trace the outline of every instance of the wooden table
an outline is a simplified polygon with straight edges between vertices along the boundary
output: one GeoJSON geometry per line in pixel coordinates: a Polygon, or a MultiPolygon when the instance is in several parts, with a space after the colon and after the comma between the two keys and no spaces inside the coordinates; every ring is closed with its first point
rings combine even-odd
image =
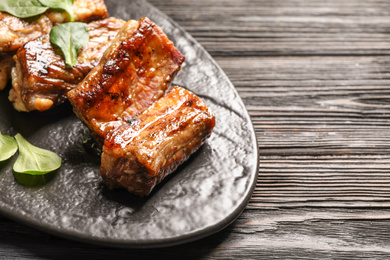
{"type": "Polygon", "coordinates": [[[390,101],[390,1],[378,0],[337,0],[315,1],[291,0],[195,0],[153,0],[149,1],[178,22],[204,46],[228,75],[242,98],[253,120],[260,150],[260,169],[257,187],[245,211],[233,224],[221,232],[199,241],[171,248],[132,250],[121,250],[82,244],[45,234],[5,218],[0,218],[0,259],[115,259],[110,257],[133,259],[167,258],[174,259],[248,259],[335,258],[339,259],[382,258],[390,256],[390,101]]]}

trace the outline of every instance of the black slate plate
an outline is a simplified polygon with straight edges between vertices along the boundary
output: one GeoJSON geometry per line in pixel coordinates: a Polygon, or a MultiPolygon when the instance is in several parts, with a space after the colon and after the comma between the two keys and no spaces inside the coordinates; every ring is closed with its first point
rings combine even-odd
{"type": "Polygon", "coordinates": [[[38,113],[19,113],[13,110],[7,99],[6,91],[0,92],[0,131],[4,134],[14,135],[20,133],[33,144],[57,152],[63,159],[63,165],[59,170],[50,175],[50,181],[39,187],[25,187],[16,182],[12,169],[16,156],[6,162],[0,164],[0,212],[8,217],[52,234],[80,241],[116,247],[158,247],[174,245],[198,239],[216,232],[230,224],[245,208],[257,181],[258,159],[257,144],[252,124],[245,108],[233,86],[220,68],[195,40],[170,19],[146,2],[126,0],[106,0],[110,15],[125,19],[138,19],[145,16],[160,25],[177,47],[186,57],[186,62],[174,83],[184,86],[203,98],[216,114],[216,126],[211,137],[203,147],[146,198],[138,198],[124,191],[110,191],[102,186],[99,174],[99,163],[96,157],[87,152],[82,142],[89,137],[89,132],[73,114],[70,105],[66,104],[59,109],[42,114],[38,113]]]}

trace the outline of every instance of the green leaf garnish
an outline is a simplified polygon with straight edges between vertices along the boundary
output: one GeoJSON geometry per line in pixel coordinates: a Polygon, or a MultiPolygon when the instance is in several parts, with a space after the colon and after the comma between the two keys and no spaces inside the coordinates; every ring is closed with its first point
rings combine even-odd
{"type": "Polygon", "coordinates": [[[14,172],[35,175],[42,175],[53,171],[57,169],[61,166],[61,159],[56,153],[43,149],[37,147],[31,144],[26,140],[19,133],[14,137],[17,141],[19,148],[19,155],[13,167],[14,172]]]}
{"type": "Polygon", "coordinates": [[[70,17],[70,21],[73,22],[75,20],[73,8],[74,2],[74,0],[39,0],[39,2],[43,5],[55,10],[62,10],[66,11],[69,15],[70,17]]]}
{"type": "Polygon", "coordinates": [[[77,54],[79,49],[83,46],[88,43],[89,39],[89,34],[87,25],[85,23],[75,22],[69,22],[71,23],[66,23],[55,26],[51,29],[50,36],[50,42],[60,48],[63,54],[65,59],[65,63],[71,66],[75,65],[77,61],[77,54]]]}
{"type": "Polygon", "coordinates": [[[0,161],[4,161],[12,157],[16,152],[18,148],[17,142],[16,142],[15,138],[6,135],[2,135],[0,131],[0,161]]]}
{"type": "Polygon", "coordinates": [[[14,171],[14,176],[17,182],[27,187],[35,187],[44,185],[49,182],[54,178],[55,174],[55,172],[51,172],[43,175],[33,175],[15,172],[14,171]]]}
{"type": "Polygon", "coordinates": [[[1,0],[0,3],[0,11],[6,12],[14,16],[21,18],[26,18],[35,16],[43,13],[50,7],[44,6],[37,0],[1,0]]]}

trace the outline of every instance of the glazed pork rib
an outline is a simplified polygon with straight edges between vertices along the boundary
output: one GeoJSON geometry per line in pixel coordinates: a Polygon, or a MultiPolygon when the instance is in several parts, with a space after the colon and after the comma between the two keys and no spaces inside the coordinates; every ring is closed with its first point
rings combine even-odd
{"type": "MultiPolygon", "coordinates": [[[[14,55],[16,51],[26,43],[50,32],[51,28],[55,25],[69,21],[69,17],[67,13],[53,10],[48,10],[43,14],[35,18],[22,19],[8,14],[4,12],[0,12],[0,90],[6,86],[8,79],[10,79],[12,67],[14,66],[14,61],[9,62],[8,57],[14,55]]],[[[104,4],[104,0],[74,0],[74,8],[75,20],[81,22],[88,22],[100,19],[106,18],[108,14],[106,5],[104,4]]]]}
{"type": "Polygon", "coordinates": [[[110,46],[104,54],[100,62],[75,89],[68,92],[68,97],[73,106],[75,113],[90,129],[95,136],[98,142],[102,143],[106,134],[111,130],[146,109],[163,95],[184,61],[184,56],[179,52],[161,29],[147,18],[143,18],[139,21],[131,20],[124,25],[110,46]]]}
{"type": "Polygon", "coordinates": [[[68,97],[77,115],[90,129],[99,143],[104,141],[100,170],[103,181],[109,188],[125,188],[130,192],[140,196],[146,196],[151,192],[154,186],[171,173],[202,145],[210,135],[215,123],[214,115],[201,99],[192,93],[180,87],[173,87],[166,93],[170,83],[184,61],[184,57],[174,46],[161,29],[147,18],[143,18],[139,21],[129,21],[122,28],[111,45],[104,54],[98,66],[91,71],[79,85],[68,93],[68,97]]]}
{"type": "Polygon", "coordinates": [[[155,185],[172,172],[203,144],[210,135],[215,123],[214,115],[201,99],[192,93],[180,87],[172,87],[165,95],[146,110],[132,119],[129,123],[125,123],[108,134],[103,147],[103,152],[101,160],[101,175],[105,184],[111,188],[125,188],[130,192],[140,196],[145,196],[149,194],[155,185]]]}
{"type": "Polygon", "coordinates": [[[0,54],[0,90],[2,90],[5,88],[9,78],[10,78],[11,74],[12,67],[16,64],[15,63],[12,58],[12,56],[11,54],[7,54],[3,55],[0,54]]]}
{"type": "Polygon", "coordinates": [[[83,46],[78,53],[77,63],[73,67],[66,66],[63,58],[55,52],[50,42],[49,35],[45,35],[29,42],[19,49],[14,58],[16,65],[13,69],[12,76],[12,87],[9,98],[16,110],[26,112],[35,110],[44,111],[62,103],[67,99],[66,95],[68,91],[76,87],[79,82],[98,64],[105,50],[107,49],[118,32],[125,23],[122,19],[108,18],[106,19],[92,22],[88,24],[90,40],[87,45],[83,46]]]}
{"type": "MultiPolygon", "coordinates": [[[[69,22],[69,15],[65,12],[50,10],[36,18],[21,19],[0,11],[0,52],[13,52],[20,48],[24,44],[45,34],[48,34],[53,26],[60,23],[69,22]]],[[[74,0],[74,8],[75,20],[81,22],[89,22],[95,20],[106,18],[108,14],[107,9],[104,3],[104,0],[74,0]]]]}

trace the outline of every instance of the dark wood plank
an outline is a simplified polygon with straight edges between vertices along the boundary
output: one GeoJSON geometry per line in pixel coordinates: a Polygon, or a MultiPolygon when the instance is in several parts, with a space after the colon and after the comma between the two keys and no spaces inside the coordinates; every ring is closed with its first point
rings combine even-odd
{"type": "Polygon", "coordinates": [[[339,1],[335,0],[319,1],[288,1],[248,0],[238,1],[220,0],[212,1],[204,0],[196,1],[196,3],[183,0],[165,1],[152,0],[151,2],[178,22],[201,42],[212,55],[256,56],[269,55],[275,56],[308,55],[380,55],[389,54],[388,44],[389,40],[388,25],[390,6],[390,1],[365,1],[357,0],[339,1]]]}
{"type": "Polygon", "coordinates": [[[11,224],[12,232],[9,228],[10,224],[0,223],[0,230],[2,234],[0,238],[0,256],[12,256],[16,259],[91,259],[133,258],[138,259],[316,259],[382,259],[390,256],[390,250],[388,246],[389,235],[390,215],[387,210],[355,210],[348,212],[342,209],[319,209],[302,208],[298,209],[271,209],[267,210],[247,209],[235,223],[223,231],[199,241],[169,248],[151,249],[114,249],[82,244],[54,237],[17,224],[11,224]]]}
{"type": "Polygon", "coordinates": [[[260,150],[260,174],[258,184],[250,204],[254,207],[298,207],[302,206],[319,207],[386,207],[390,205],[389,161],[390,135],[389,126],[390,109],[389,66],[388,51],[390,43],[386,27],[390,24],[389,3],[384,1],[255,1],[205,1],[190,4],[183,1],[151,1],[171,16],[190,32],[210,52],[232,81],[247,107],[255,127],[260,150]]]}

